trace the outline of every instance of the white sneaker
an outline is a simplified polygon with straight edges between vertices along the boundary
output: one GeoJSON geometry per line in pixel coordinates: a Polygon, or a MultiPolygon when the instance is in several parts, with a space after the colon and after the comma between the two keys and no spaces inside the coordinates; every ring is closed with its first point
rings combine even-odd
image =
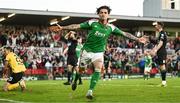
{"type": "Polygon", "coordinates": [[[160,84],[156,86],[158,87],[167,87],[167,83],[163,83],[163,82],[160,84]]]}
{"type": "Polygon", "coordinates": [[[92,100],[93,98],[93,94],[92,90],[88,90],[87,95],[86,93],[86,98],[92,100]]]}
{"type": "Polygon", "coordinates": [[[162,81],[162,87],[166,87],[167,85],[166,81],[162,81]]]}
{"type": "Polygon", "coordinates": [[[162,85],[166,85],[166,81],[162,81],[162,85]]]}
{"type": "Polygon", "coordinates": [[[167,84],[162,84],[161,87],[167,87],[167,84]]]}

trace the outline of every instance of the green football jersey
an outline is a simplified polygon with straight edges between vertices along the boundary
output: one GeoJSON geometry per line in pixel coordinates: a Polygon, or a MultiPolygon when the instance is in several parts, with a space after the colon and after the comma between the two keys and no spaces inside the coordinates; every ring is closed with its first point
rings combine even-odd
{"type": "Polygon", "coordinates": [[[76,47],[76,55],[79,59],[81,51],[81,50],[83,46],[82,44],[78,44],[76,47]]]}
{"type": "Polygon", "coordinates": [[[85,29],[89,30],[88,36],[86,42],[84,44],[83,49],[84,49],[88,52],[92,52],[96,53],[99,52],[103,52],[105,51],[108,38],[111,34],[120,35],[124,34],[123,33],[122,31],[113,25],[112,24],[108,24],[104,25],[99,22],[97,21],[99,20],[91,20],[87,22],[85,22],[80,24],[80,28],[83,29],[85,29]]]}
{"type": "Polygon", "coordinates": [[[145,67],[148,67],[151,63],[152,65],[152,57],[150,56],[145,56],[145,67]]]}

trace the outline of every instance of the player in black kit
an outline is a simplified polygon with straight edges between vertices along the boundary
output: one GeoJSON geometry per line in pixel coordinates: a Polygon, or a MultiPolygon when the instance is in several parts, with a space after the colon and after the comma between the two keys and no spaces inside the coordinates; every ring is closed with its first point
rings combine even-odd
{"type": "Polygon", "coordinates": [[[157,43],[153,49],[152,48],[151,54],[154,55],[152,56],[157,55],[157,63],[159,66],[159,68],[161,71],[162,84],[161,85],[162,87],[166,87],[167,86],[166,79],[166,66],[165,68],[166,60],[167,52],[165,46],[166,48],[167,40],[167,33],[163,30],[164,26],[165,25],[161,22],[153,22],[153,26],[154,26],[156,30],[159,34],[158,38],[157,43]]]}
{"type": "Polygon", "coordinates": [[[110,50],[106,50],[104,54],[104,69],[103,80],[106,80],[106,73],[108,76],[108,80],[111,80],[111,67],[110,69],[111,61],[110,50]]]}
{"type": "MultiPolygon", "coordinates": [[[[71,85],[72,79],[73,79],[72,76],[74,70],[78,65],[78,58],[76,54],[76,48],[78,44],[78,40],[76,39],[74,34],[76,33],[72,31],[71,31],[65,35],[65,39],[67,39],[69,43],[68,44],[68,48],[64,50],[64,55],[67,51],[68,58],[67,56],[67,70],[68,68],[67,75],[67,80],[68,78],[67,82],[64,83],[64,85],[71,85]]],[[[82,84],[82,81],[80,76],[79,79],[79,84],[82,84]]]]}

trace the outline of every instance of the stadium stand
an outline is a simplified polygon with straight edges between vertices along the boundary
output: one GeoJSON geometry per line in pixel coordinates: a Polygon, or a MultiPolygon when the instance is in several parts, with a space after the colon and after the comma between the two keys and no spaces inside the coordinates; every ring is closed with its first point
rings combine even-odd
{"type": "MultiPolygon", "coordinates": [[[[94,14],[69,13],[56,12],[34,11],[29,10],[25,11],[19,10],[15,10],[17,14],[15,17],[7,19],[7,20],[0,22],[0,41],[2,45],[6,40],[7,45],[12,46],[17,54],[21,56],[27,68],[26,75],[46,75],[47,71],[45,67],[45,64],[49,59],[53,66],[53,75],[63,76],[66,71],[66,61],[67,55],[62,55],[62,51],[68,46],[64,39],[64,35],[69,31],[64,30],[60,32],[53,32],[48,29],[49,21],[54,18],[60,18],[67,15],[72,16],[70,19],[63,21],[58,24],[62,25],[66,25],[74,23],[78,23],[83,22],[96,17],[94,14]],[[83,17],[80,15],[86,15],[83,17]]],[[[128,59],[128,63],[126,63],[130,65],[129,74],[140,74],[141,70],[137,65],[141,59],[137,56],[142,54],[142,45],[130,40],[126,40],[123,38],[119,38],[111,36],[108,41],[108,45],[111,50],[112,59],[114,60],[111,66],[112,74],[117,75],[127,73],[127,71],[121,68],[121,57],[123,51],[125,51],[128,59]]],[[[142,28],[140,27],[145,27],[149,26],[154,18],[122,16],[121,17],[112,15],[112,18],[117,18],[118,20],[112,23],[130,32],[134,33],[138,30],[137,27],[142,28]]],[[[180,47],[180,38],[177,34],[177,36],[169,38],[167,47],[169,55],[174,55],[176,50],[176,53],[180,47]]],[[[165,22],[167,26],[171,28],[176,27],[180,27],[178,19],[175,23],[173,19],[156,18],[157,20],[165,22]]],[[[150,32],[149,35],[147,31],[143,34],[149,36],[150,42],[146,48],[147,49],[151,49],[156,41],[154,40],[155,32],[150,32]]],[[[0,9],[0,16],[9,14],[10,9],[0,9]]],[[[83,42],[86,35],[87,31],[77,31],[78,35],[83,37],[83,42]]],[[[82,73],[89,75],[94,71],[90,69],[82,73]]],[[[156,69],[152,69],[150,74],[154,74],[158,73],[156,69]]],[[[0,63],[3,63],[2,59],[2,55],[0,55],[0,63]]],[[[171,64],[172,60],[166,65],[171,64]]],[[[168,72],[172,72],[171,68],[168,72]]],[[[0,66],[3,68],[3,65],[0,66]]]]}

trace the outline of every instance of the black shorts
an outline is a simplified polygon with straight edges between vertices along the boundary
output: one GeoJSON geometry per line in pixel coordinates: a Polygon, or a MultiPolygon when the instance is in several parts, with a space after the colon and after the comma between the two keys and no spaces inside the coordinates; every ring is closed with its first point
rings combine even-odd
{"type": "Polygon", "coordinates": [[[166,63],[166,56],[168,55],[164,54],[160,54],[158,55],[157,56],[156,63],[160,65],[162,65],[166,63]]]}
{"type": "Polygon", "coordinates": [[[19,82],[22,78],[24,73],[22,72],[18,73],[12,73],[10,77],[8,78],[7,82],[11,84],[13,84],[19,82]]]}
{"type": "Polygon", "coordinates": [[[77,57],[73,55],[69,55],[67,59],[67,65],[77,66],[78,60],[78,58],[77,57]]]}

